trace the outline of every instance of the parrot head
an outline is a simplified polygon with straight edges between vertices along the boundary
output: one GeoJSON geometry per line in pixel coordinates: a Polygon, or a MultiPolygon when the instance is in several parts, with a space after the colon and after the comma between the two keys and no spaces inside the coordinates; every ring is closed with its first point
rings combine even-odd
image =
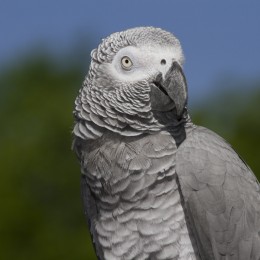
{"type": "Polygon", "coordinates": [[[182,49],[179,41],[174,35],[159,28],[149,27],[139,27],[111,34],[110,36],[102,40],[98,47],[91,52],[92,58],[89,71],[77,100],[76,101],[76,113],[81,114],[77,117],[82,118],[82,104],[85,104],[85,112],[88,111],[98,117],[95,121],[100,123],[98,125],[103,126],[100,121],[105,121],[105,128],[133,129],[137,130],[158,129],[158,121],[154,116],[155,113],[172,111],[180,119],[187,102],[187,87],[185,78],[182,69],[184,59],[182,49]]]}

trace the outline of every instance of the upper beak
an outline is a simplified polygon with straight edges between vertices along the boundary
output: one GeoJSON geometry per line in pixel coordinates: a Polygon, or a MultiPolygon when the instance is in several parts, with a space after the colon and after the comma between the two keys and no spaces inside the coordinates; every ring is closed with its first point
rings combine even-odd
{"type": "Polygon", "coordinates": [[[187,85],[185,76],[180,65],[175,61],[172,64],[172,65],[168,71],[165,75],[164,80],[163,80],[161,72],[158,76],[157,76],[154,82],[154,83],[164,94],[169,96],[172,100],[174,103],[176,108],[177,116],[181,116],[185,107],[187,103],[187,85]]]}

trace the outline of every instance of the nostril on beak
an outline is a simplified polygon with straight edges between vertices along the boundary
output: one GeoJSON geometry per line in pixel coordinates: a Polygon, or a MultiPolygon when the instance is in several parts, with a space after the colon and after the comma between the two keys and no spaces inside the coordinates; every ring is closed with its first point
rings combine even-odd
{"type": "Polygon", "coordinates": [[[166,60],[164,59],[162,59],[160,63],[162,64],[160,65],[166,65],[166,60]]]}

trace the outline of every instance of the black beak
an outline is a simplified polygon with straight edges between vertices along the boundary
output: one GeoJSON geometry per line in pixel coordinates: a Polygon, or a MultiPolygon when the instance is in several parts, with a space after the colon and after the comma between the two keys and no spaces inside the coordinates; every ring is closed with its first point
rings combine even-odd
{"type": "Polygon", "coordinates": [[[171,98],[174,103],[176,108],[177,116],[181,116],[185,107],[187,103],[187,85],[185,76],[180,65],[175,61],[174,60],[171,67],[166,74],[164,79],[163,81],[162,76],[163,75],[159,74],[154,82],[154,83],[163,93],[171,98]]]}

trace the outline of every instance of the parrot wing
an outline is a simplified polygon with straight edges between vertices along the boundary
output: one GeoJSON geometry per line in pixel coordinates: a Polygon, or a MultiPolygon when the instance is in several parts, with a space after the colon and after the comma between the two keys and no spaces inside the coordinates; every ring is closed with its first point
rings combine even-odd
{"type": "Polygon", "coordinates": [[[176,169],[183,198],[188,221],[190,225],[192,234],[195,238],[202,259],[235,259],[251,259],[260,260],[260,187],[256,178],[250,169],[237,154],[226,141],[213,132],[203,127],[196,127],[187,135],[187,139],[181,144],[177,152],[177,160],[176,169]]]}

